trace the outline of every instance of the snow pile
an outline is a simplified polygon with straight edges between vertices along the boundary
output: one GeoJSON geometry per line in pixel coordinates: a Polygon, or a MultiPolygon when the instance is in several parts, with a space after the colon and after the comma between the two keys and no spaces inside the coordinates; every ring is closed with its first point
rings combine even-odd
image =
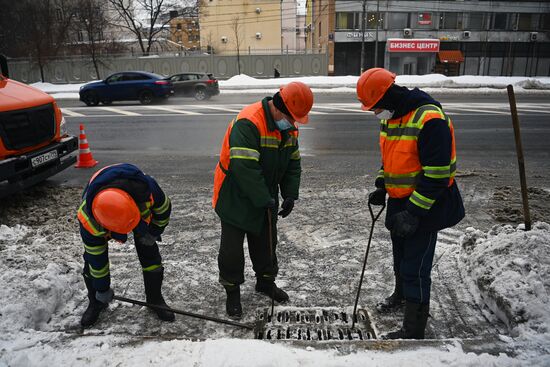
{"type": "Polygon", "coordinates": [[[550,354],[550,299],[549,295],[550,283],[550,223],[536,222],[531,231],[524,231],[524,224],[515,228],[510,225],[499,225],[484,233],[473,228],[468,228],[462,240],[462,249],[461,260],[469,277],[473,281],[481,299],[499,318],[507,324],[516,342],[526,341],[550,354]]]}
{"type": "Polygon", "coordinates": [[[22,238],[29,232],[29,228],[25,226],[17,225],[12,228],[2,224],[0,227],[0,244],[6,241],[6,243],[11,241],[15,241],[22,238]]]}

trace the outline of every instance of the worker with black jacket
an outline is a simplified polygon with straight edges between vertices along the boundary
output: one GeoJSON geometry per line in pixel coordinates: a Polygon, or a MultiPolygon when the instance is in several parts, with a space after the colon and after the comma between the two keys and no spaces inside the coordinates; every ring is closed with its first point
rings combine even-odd
{"type": "Polygon", "coordinates": [[[389,197],[385,224],[391,233],[395,287],[393,294],[378,305],[378,311],[385,312],[394,310],[404,303],[405,309],[402,329],[385,335],[388,339],[423,339],[429,312],[431,271],[438,231],[456,225],[465,215],[462,199],[455,179],[456,165],[456,152],[454,128],[450,118],[443,110],[441,104],[426,93],[416,88],[411,90],[395,84],[395,74],[381,68],[373,68],[364,72],[357,82],[357,94],[364,110],[372,111],[380,121],[380,144],[382,163],[375,182],[376,190],[369,195],[369,203],[373,205],[384,205],[386,193],[389,197]]]}

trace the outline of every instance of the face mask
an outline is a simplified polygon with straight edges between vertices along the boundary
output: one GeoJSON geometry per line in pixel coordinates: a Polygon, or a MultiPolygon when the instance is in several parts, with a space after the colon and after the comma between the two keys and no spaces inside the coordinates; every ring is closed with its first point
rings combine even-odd
{"type": "Polygon", "coordinates": [[[278,130],[281,131],[283,131],[292,128],[292,124],[290,122],[283,118],[284,119],[276,120],[275,123],[276,125],[278,130]]]}
{"type": "Polygon", "coordinates": [[[382,120],[387,120],[391,119],[394,113],[394,111],[388,110],[383,110],[379,113],[374,115],[379,119],[382,120]]]}

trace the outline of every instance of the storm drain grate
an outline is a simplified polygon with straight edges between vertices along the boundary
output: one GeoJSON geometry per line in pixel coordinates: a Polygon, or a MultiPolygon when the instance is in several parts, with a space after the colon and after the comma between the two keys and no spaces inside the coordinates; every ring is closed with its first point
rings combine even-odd
{"type": "Polygon", "coordinates": [[[340,309],[317,309],[291,308],[275,311],[274,317],[271,316],[271,308],[258,311],[256,317],[255,339],[268,340],[298,340],[319,341],[332,340],[347,341],[376,339],[376,335],[367,311],[363,309],[357,310],[357,321],[352,329],[352,312],[348,312],[340,309]]]}

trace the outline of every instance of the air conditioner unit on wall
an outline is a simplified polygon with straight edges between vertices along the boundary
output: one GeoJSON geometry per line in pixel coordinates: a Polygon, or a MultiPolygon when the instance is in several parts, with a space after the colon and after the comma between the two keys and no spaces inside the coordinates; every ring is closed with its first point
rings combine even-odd
{"type": "Polygon", "coordinates": [[[227,43],[227,39],[228,40],[226,36],[222,36],[221,38],[221,42],[223,43],[227,43]]]}
{"type": "Polygon", "coordinates": [[[469,31],[463,31],[463,38],[465,39],[469,39],[471,36],[471,32],[469,31]]]}
{"type": "Polygon", "coordinates": [[[538,32],[530,32],[530,38],[529,36],[530,41],[537,41],[538,36],[538,32]]]}
{"type": "Polygon", "coordinates": [[[261,39],[262,37],[262,33],[258,32],[255,34],[255,38],[257,39],[261,39]]]}
{"type": "Polygon", "coordinates": [[[412,29],[408,28],[404,28],[403,31],[403,36],[406,37],[412,37],[413,33],[412,29]]]}

